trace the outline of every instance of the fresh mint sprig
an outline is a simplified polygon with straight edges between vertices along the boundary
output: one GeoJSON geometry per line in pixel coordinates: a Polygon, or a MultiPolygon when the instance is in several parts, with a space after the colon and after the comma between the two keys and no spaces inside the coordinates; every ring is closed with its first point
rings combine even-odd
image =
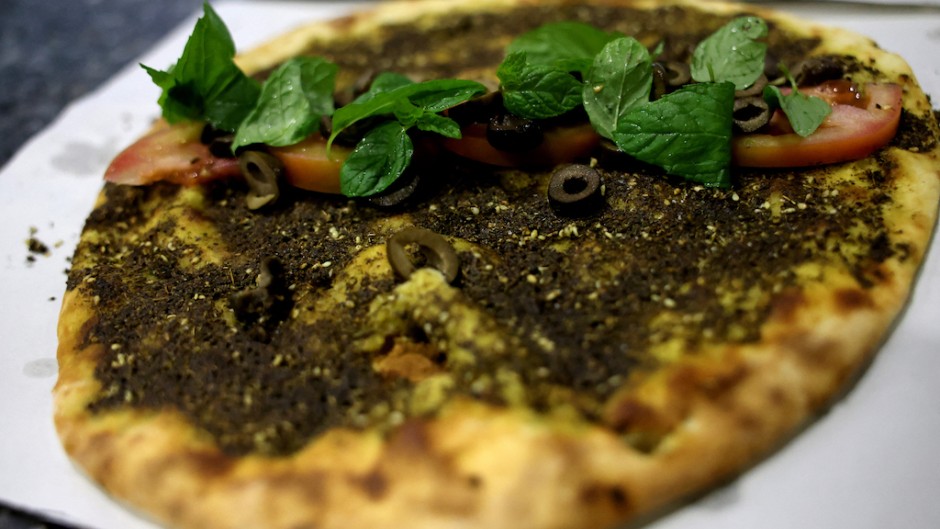
{"type": "Polygon", "coordinates": [[[622,35],[607,32],[585,23],[574,21],[563,21],[543,25],[519,36],[510,43],[505,51],[507,56],[517,53],[525,53],[529,63],[536,65],[550,66],[557,70],[565,72],[584,72],[590,67],[596,54],[610,41],[622,35]]]}
{"type": "Polygon", "coordinates": [[[410,163],[414,150],[413,144],[407,132],[407,127],[396,121],[387,121],[370,130],[356,146],[341,168],[340,181],[342,194],[352,197],[373,195],[382,191],[398,179],[410,163]]]}
{"type": "Polygon", "coordinates": [[[652,83],[652,60],[647,48],[632,37],[622,37],[608,43],[596,56],[582,86],[583,104],[594,129],[602,136],[611,140],[623,116],[634,108],[648,102],[652,83]]]}
{"type": "Polygon", "coordinates": [[[700,82],[718,82],[731,81],[737,90],[742,90],[752,85],[760,76],[764,69],[764,62],[767,48],[767,44],[759,40],[768,36],[768,28],[765,22],[758,17],[749,16],[736,18],[699,43],[693,53],[691,64],[691,75],[693,80],[700,82]]]}
{"type": "Polygon", "coordinates": [[[802,94],[798,89],[797,83],[787,68],[781,63],[780,67],[791,86],[791,91],[786,95],[777,86],[769,85],[764,88],[763,97],[771,108],[779,108],[783,111],[795,132],[802,137],[806,137],[815,132],[833,110],[827,102],[815,96],[802,94]]]}
{"type": "Polygon", "coordinates": [[[384,84],[372,89],[353,102],[336,110],[333,115],[332,124],[333,129],[328,140],[329,146],[345,130],[355,124],[367,119],[379,117],[404,117],[416,124],[422,115],[436,114],[468,100],[474,96],[485,92],[485,87],[478,82],[452,79],[432,80],[419,83],[410,82],[405,85],[399,77],[397,86],[390,88],[384,84]]]}
{"type": "MultiPolygon", "coordinates": [[[[634,39],[575,21],[549,24],[520,36],[507,47],[507,56],[498,69],[504,103],[509,111],[534,120],[553,117],[583,106],[594,128],[628,154],[693,181],[716,186],[729,186],[731,120],[734,89],[747,88],[761,75],[766,47],[767,24],[757,17],[742,17],[732,21],[699,44],[692,55],[692,78],[698,82],[651,102],[652,58],[644,46],[634,39]]],[[[177,63],[164,71],[142,65],[162,91],[159,101],[166,121],[203,120],[215,128],[236,133],[233,149],[258,142],[275,146],[294,144],[314,131],[323,116],[331,116],[333,128],[327,145],[355,125],[364,124],[366,130],[341,169],[341,189],[347,196],[364,196],[382,192],[408,168],[415,148],[408,132],[413,128],[459,139],[460,125],[441,113],[486,91],[484,86],[471,80],[445,79],[417,83],[398,73],[379,74],[367,92],[339,110],[332,107],[337,66],[317,57],[290,60],[273,73],[263,85],[245,75],[234,62],[235,47],[227,28],[208,3],[177,63]]],[[[786,94],[774,86],[764,90],[764,99],[784,111],[798,135],[810,135],[832,110],[822,99],[801,95],[787,71],[793,92],[786,94]]],[[[653,54],[662,53],[662,41],[653,54]]]]}
{"type": "Polygon", "coordinates": [[[333,94],[338,66],[318,57],[299,57],[287,61],[274,71],[264,84],[255,106],[239,126],[234,139],[232,149],[255,143],[277,146],[291,145],[300,141],[318,129],[322,117],[331,115],[334,111],[334,99],[333,94]]]}
{"type": "Polygon", "coordinates": [[[530,119],[545,119],[561,115],[582,105],[582,83],[567,71],[549,65],[528,63],[526,52],[516,52],[508,55],[498,68],[497,75],[500,80],[503,97],[503,103],[507,110],[516,115],[530,119]]]}
{"type": "Polygon", "coordinates": [[[486,91],[485,87],[478,82],[452,79],[436,80],[415,83],[397,74],[390,74],[376,79],[368,91],[351,103],[334,111],[332,122],[333,129],[327,143],[329,147],[344,130],[366,120],[375,120],[379,123],[369,130],[347,158],[340,172],[341,190],[345,196],[368,196],[381,192],[401,176],[410,163],[414,148],[407,131],[412,127],[454,138],[460,138],[460,127],[456,122],[440,113],[486,91]]]}
{"type": "Polygon", "coordinates": [[[734,86],[729,82],[690,84],[657,100],[630,110],[621,118],[613,135],[615,142],[621,150],[640,160],[661,167],[671,174],[712,187],[726,187],[730,185],[730,167],[731,157],[730,146],[733,119],[730,110],[734,101],[734,86]]]}
{"type": "Polygon", "coordinates": [[[141,64],[162,91],[159,101],[163,116],[170,124],[186,120],[203,120],[222,130],[234,131],[255,105],[260,92],[260,85],[242,72],[234,62],[235,45],[225,24],[208,3],[203,3],[204,14],[197,22],[179,60],[164,72],[141,64]]]}
{"type": "Polygon", "coordinates": [[[581,77],[590,69],[596,55],[612,40],[620,34],[606,32],[585,23],[570,21],[547,24],[519,36],[507,48],[505,58],[497,70],[504,105],[509,112],[528,119],[546,119],[561,115],[583,105],[581,77]]]}

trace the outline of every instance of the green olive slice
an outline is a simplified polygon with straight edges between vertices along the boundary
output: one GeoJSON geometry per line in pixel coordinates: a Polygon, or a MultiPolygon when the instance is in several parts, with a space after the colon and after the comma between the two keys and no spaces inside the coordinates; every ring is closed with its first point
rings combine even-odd
{"type": "Polygon", "coordinates": [[[408,279],[418,268],[412,260],[407,250],[408,246],[414,244],[426,260],[427,265],[436,269],[442,273],[449,284],[457,278],[459,270],[459,259],[452,245],[442,236],[427,229],[415,227],[409,227],[401,230],[388,239],[386,246],[388,260],[395,273],[404,279],[408,279]]]}

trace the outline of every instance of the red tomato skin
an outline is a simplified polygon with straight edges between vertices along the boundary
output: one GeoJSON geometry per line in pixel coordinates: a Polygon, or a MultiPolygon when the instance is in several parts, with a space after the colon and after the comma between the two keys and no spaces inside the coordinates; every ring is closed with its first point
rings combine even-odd
{"type": "Polygon", "coordinates": [[[806,89],[806,93],[818,95],[829,101],[832,107],[832,113],[814,133],[804,138],[792,132],[785,117],[779,109],[769,125],[770,133],[739,135],[732,140],[732,159],[734,165],[744,167],[777,168],[814,166],[845,162],[865,158],[890,142],[897,130],[901,111],[902,88],[898,85],[870,83],[864,86],[861,97],[843,92],[829,97],[817,87],[806,89]],[[846,100],[849,104],[839,103],[846,100]]]}
{"type": "Polygon", "coordinates": [[[464,126],[461,130],[463,136],[459,139],[444,138],[441,143],[444,149],[464,158],[491,165],[510,168],[515,167],[548,167],[574,161],[591,153],[600,144],[600,137],[588,123],[570,127],[558,127],[545,131],[545,138],[539,146],[531,150],[522,152],[513,152],[498,150],[489,143],[486,137],[486,125],[477,123],[464,126]]]}
{"type": "Polygon", "coordinates": [[[332,145],[328,153],[326,139],[319,134],[315,134],[300,142],[291,146],[270,148],[269,152],[284,164],[284,177],[286,182],[293,187],[321,193],[341,194],[340,171],[343,163],[348,156],[351,150],[342,146],[332,145]]]}
{"type": "Polygon", "coordinates": [[[105,181],[128,185],[145,185],[160,181],[164,181],[184,185],[197,185],[213,180],[241,175],[237,158],[220,158],[211,154],[207,145],[201,143],[200,137],[204,124],[197,122],[186,122],[170,125],[163,121],[159,121],[153,130],[125,149],[114,158],[105,172],[105,181]]]}

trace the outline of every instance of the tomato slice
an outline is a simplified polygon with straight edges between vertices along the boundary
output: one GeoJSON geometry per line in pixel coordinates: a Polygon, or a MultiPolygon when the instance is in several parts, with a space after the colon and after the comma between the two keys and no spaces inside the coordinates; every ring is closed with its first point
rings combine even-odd
{"type": "Polygon", "coordinates": [[[337,194],[341,192],[340,181],[340,170],[345,159],[349,156],[351,149],[333,144],[328,152],[326,139],[321,134],[315,134],[298,143],[290,146],[269,148],[269,152],[284,164],[284,173],[285,181],[292,186],[311,191],[337,194]]]}
{"type": "Polygon", "coordinates": [[[114,158],[105,173],[105,180],[116,183],[130,185],[145,185],[159,181],[164,181],[185,185],[194,185],[221,178],[226,178],[239,175],[240,171],[237,159],[215,157],[200,139],[204,124],[197,122],[184,122],[171,125],[161,120],[152,131],[125,149],[114,158]]]}
{"type": "Polygon", "coordinates": [[[832,112],[814,133],[804,138],[793,132],[785,116],[778,109],[768,126],[769,132],[736,136],[732,142],[732,160],[736,166],[773,168],[811,166],[856,160],[866,157],[890,142],[896,133],[900,117],[902,90],[899,85],[891,83],[871,83],[864,85],[860,94],[842,81],[800,90],[801,92],[823,98],[832,105],[832,112]]]}
{"type": "Polygon", "coordinates": [[[551,166],[570,162],[590,154],[599,145],[600,137],[589,123],[572,126],[561,126],[548,129],[544,132],[543,142],[533,149],[521,152],[502,151],[492,146],[486,138],[486,124],[472,123],[461,128],[462,137],[458,139],[444,138],[441,143],[445,149],[461,157],[488,164],[502,167],[551,166]]]}

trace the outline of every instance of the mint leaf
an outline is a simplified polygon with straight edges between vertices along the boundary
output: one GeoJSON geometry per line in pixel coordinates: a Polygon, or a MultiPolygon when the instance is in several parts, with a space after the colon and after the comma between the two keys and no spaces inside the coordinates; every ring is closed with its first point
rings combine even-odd
{"type": "Polygon", "coordinates": [[[340,171],[341,191],[344,195],[352,197],[369,196],[383,191],[401,175],[410,163],[414,151],[413,144],[407,133],[406,128],[396,121],[388,121],[370,130],[355,148],[344,163],[340,171]]]}
{"type": "Polygon", "coordinates": [[[398,122],[406,128],[416,127],[420,130],[438,133],[447,137],[456,139],[461,137],[460,125],[455,121],[447,117],[431,112],[419,107],[415,106],[408,101],[404,100],[394,109],[394,115],[398,122]]]}
{"type": "Polygon", "coordinates": [[[416,123],[416,127],[420,130],[427,132],[433,132],[446,137],[454,139],[461,139],[461,129],[459,124],[452,119],[438,114],[424,113],[416,123]]]}
{"type": "Polygon", "coordinates": [[[778,87],[769,85],[763,89],[763,99],[773,108],[778,107],[782,109],[794,131],[803,138],[812,134],[832,112],[831,106],[825,101],[818,97],[805,95],[799,92],[797,84],[789,70],[782,63],[780,67],[791,86],[791,92],[785,95],[778,87]]]}
{"type": "Polygon", "coordinates": [[[603,136],[610,139],[622,116],[637,106],[648,102],[652,83],[652,61],[648,50],[634,38],[624,37],[609,42],[595,58],[583,85],[583,104],[594,129],[603,136]]]}
{"type": "Polygon", "coordinates": [[[413,84],[400,89],[412,104],[429,112],[438,113],[453,107],[487,91],[486,87],[479,82],[466,80],[452,79],[438,79],[413,84]]]}
{"type": "Polygon", "coordinates": [[[256,106],[237,129],[232,149],[254,143],[261,143],[273,146],[284,146],[296,143],[318,129],[322,116],[331,114],[334,109],[333,95],[338,67],[322,58],[298,57],[286,62],[273,72],[264,84],[256,106]]]}
{"type": "Polygon", "coordinates": [[[507,56],[498,69],[497,75],[500,80],[504,106],[512,113],[521,117],[532,119],[545,119],[563,114],[582,104],[582,83],[565,70],[542,64],[529,64],[525,52],[516,52],[507,56]]]}
{"type": "Polygon", "coordinates": [[[536,65],[552,66],[556,69],[568,72],[584,72],[589,68],[595,55],[611,40],[619,36],[618,34],[608,33],[588,24],[572,21],[565,21],[547,24],[519,36],[506,48],[507,56],[517,53],[525,53],[529,63],[536,65]]]}
{"type": "Polygon", "coordinates": [[[377,75],[373,80],[367,91],[355,99],[352,103],[356,103],[361,104],[367,102],[380,93],[387,92],[407,85],[414,84],[412,80],[406,76],[395,72],[384,72],[377,75]]]}
{"type": "Polygon", "coordinates": [[[734,86],[730,83],[708,83],[688,85],[660,99],[633,109],[622,118],[614,132],[614,140],[620,149],[642,161],[662,167],[669,173],[712,187],[726,187],[730,185],[729,169],[731,158],[730,144],[732,133],[732,111],[734,99],[734,86]]]}
{"type": "Polygon", "coordinates": [[[738,90],[746,88],[754,83],[760,76],[764,68],[764,60],[767,48],[766,44],[757,40],[767,36],[768,28],[765,22],[757,17],[749,16],[736,18],[698,44],[693,53],[691,65],[691,74],[693,79],[700,82],[732,82],[738,90]]]}
{"type": "Polygon", "coordinates": [[[460,138],[460,127],[454,120],[437,114],[487,90],[482,84],[472,81],[446,79],[414,83],[401,76],[392,74],[376,79],[369,91],[352,103],[336,110],[333,115],[333,130],[328,142],[329,146],[341,131],[360,121],[371,118],[393,118],[368,131],[344,163],[340,171],[341,191],[345,196],[366,196],[381,192],[399,178],[410,162],[414,146],[406,131],[413,127],[455,138],[460,138]]]}
{"type": "Polygon", "coordinates": [[[333,115],[333,130],[327,143],[332,144],[333,140],[345,129],[362,120],[375,117],[394,115],[397,108],[400,112],[403,101],[427,112],[437,113],[457,105],[487,90],[482,84],[472,81],[446,79],[414,83],[402,84],[394,88],[370,90],[365,97],[336,110],[333,115]]]}
{"type": "Polygon", "coordinates": [[[156,83],[163,90],[159,100],[165,119],[171,123],[187,120],[205,120],[221,130],[234,131],[254,106],[260,91],[258,83],[244,74],[233,61],[235,50],[234,43],[225,25],[208,3],[204,3],[204,14],[197,22],[177,63],[164,72],[142,65],[156,83]]]}
{"type": "Polygon", "coordinates": [[[147,72],[155,84],[162,89],[158,102],[162,110],[163,117],[170,123],[175,123],[186,120],[204,120],[203,113],[203,105],[200,97],[198,97],[193,88],[179,83],[172,73],[151,68],[141,63],[142,68],[147,72]]]}
{"type": "Polygon", "coordinates": [[[795,133],[803,137],[809,136],[821,125],[832,110],[827,102],[818,97],[805,95],[794,89],[788,94],[784,95],[778,87],[768,85],[763,92],[764,99],[773,107],[780,107],[787,117],[795,133]]]}

